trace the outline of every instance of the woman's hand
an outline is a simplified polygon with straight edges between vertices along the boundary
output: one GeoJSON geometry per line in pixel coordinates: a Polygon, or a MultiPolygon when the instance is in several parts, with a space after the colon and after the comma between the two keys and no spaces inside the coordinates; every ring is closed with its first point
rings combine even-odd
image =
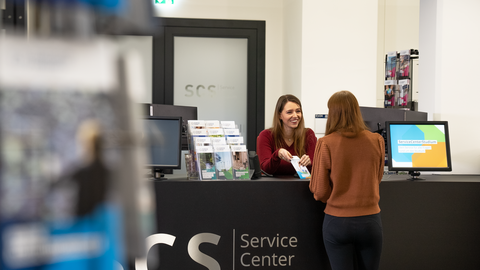
{"type": "Polygon", "coordinates": [[[278,153],[278,157],[283,160],[290,162],[290,161],[292,157],[292,154],[291,156],[290,152],[283,148],[279,149],[278,153]]]}
{"type": "Polygon", "coordinates": [[[309,156],[307,155],[303,155],[300,159],[299,164],[303,166],[307,166],[311,165],[311,161],[309,156]]]}

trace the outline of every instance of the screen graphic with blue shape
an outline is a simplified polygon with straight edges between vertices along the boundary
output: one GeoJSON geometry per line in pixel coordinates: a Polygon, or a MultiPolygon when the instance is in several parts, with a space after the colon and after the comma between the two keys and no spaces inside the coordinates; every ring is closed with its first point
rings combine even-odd
{"type": "Polygon", "coordinates": [[[448,168],[446,143],[444,125],[391,125],[390,130],[391,135],[392,166],[400,168],[448,168]]]}

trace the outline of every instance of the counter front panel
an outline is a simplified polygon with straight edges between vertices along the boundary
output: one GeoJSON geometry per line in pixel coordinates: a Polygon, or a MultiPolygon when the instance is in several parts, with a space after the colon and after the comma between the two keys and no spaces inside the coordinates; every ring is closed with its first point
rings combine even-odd
{"type": "MultiPolygon", "coordinates": [[[[157,216],[159,239],[163,239],[149,251],[149,262],[159,258],[159,269],[216,269],[238,270],[243,269],[330,269],[322,238],[322,228],[324,204],[313,199],[308,187],[309,181],[266,178],[269,180],[245,181],[168,181],[154,182],[157,199],[157,216]]],[[[380,269],[397,270],[451,269],[480,270],[480,259],[478,255],[480,239],[480,176],[424,176],[428,180],[408,181],[406,176],[389,176],[380,185],[380,203],[384,233],[384,243],[380,269]]]]}
{"type": "Polygon", "coordinates": [[[174,236],[175,240],[172,246],[161,244],[149,251],[154,254],[160,253],[160,269],[314,269],[330,269],[323,245],[321,229],[325,204],[314,200],[307,187],[308,181],[165,181],[155,183],[157,200],[158,232],[174,236]]]}

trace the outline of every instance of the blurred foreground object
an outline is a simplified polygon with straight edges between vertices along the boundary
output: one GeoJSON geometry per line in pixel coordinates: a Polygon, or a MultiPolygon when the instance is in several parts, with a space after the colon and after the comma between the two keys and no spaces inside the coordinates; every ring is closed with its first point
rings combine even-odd
{"type": "Polygon", "coordinates": [[[152,200],[140,175],[139,160],[140,154],[135,131],[135,121],[126,87],[125,62],[110,40],[95,38],[87,40],[69,39],[44,39],[5,37],[0,44],[0,269],[103,269],[127,269],[136,257],[145,257],[145,239],[148,234],[142,228],[152,228],[151,218],[153,210],[140,207],[141,200],[152,200]]]}
{"type": "Polygon", "coordinates": [[[5,0],[7,3],[7,9],[14,9],[6,16],[9,18],[5,24],[8,33],[25,34],[27,25],[29,35],[46,36],[90,36],[100,34],[122,34],[126,35],[139,34],[148,34],[152,32],[153,6],[152,1],[140,0],[24,0],[5,0]]]}

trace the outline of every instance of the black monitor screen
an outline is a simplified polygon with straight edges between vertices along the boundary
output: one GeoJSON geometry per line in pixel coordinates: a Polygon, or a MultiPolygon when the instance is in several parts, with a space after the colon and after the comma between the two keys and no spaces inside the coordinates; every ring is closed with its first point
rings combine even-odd
{"type": "Polygon", "coordinates": [[[182,123],[181,117],[161,117],[151,116],[143,119],[143,121],[146,139],[148,155],[149,160],[147,166],[152,168],[161,169],[181,169],[181,145],[182,123]]]}
{"type": "Polygon", "coordinates": [[[452,171],[450,152],[448,122],[444,121],[400,121],[396,122],[386,122],[387,136],[388,156],[388,166],[390,171],[452,171]]]}
{"type": "Polygon", "coordinates": [[[172,105],[164,104],[142,104],[142,108],[144,115],[149,116],[166,116],[181,117],[183,122],[182,145],[182,150],[189,150],[188,146],[187,131],[188,120],[197,120],[197,107],[185,106],[172,105]]]}

